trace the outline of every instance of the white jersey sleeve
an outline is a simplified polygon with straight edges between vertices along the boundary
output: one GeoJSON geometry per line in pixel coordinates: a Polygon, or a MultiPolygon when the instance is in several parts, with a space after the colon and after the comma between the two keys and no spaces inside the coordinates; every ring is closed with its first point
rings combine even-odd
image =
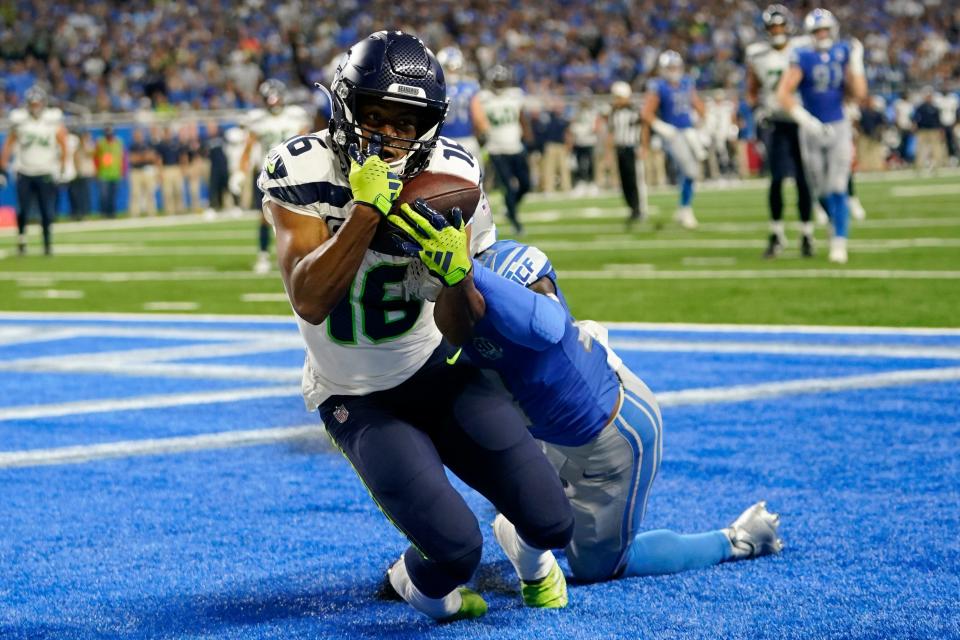
{"type": "MultiPolygon", "coordinates": [[[[330,147],[329,134],[325,132],[315,135],[297,136],[272,148],[267,154],[257,183],[264,195],[264,202],[273,202],[293,212],[326,220],[330,215],[340,220],[345,219],[344,211],[352,200],[352,194],[347,180],[342,174],[337,156],[330,147]]],[[[265,208],[265,214],[269,217],[269,210],[265,208]]]]}

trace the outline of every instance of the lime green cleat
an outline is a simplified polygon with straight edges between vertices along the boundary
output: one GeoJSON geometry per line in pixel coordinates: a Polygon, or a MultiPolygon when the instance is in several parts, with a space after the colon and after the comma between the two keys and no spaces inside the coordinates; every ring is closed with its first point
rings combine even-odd
{"type": "Polygon", "coordinates": [[[483,616],[487,611],[487,604],[483,598],[476,592],[466,587],[459,587],[458,590],[462,598],[462,602],[459,610],[453,615],[438,620],[444,623],[467,619],[474,619],[483,616]]]}
{"type": "Polygon", "coordinates": [[[545,578],[531,583],[521,581],[521,593],[526,606],[531,607],[556,609],[565,607],[568,603],[568,598],[565,577],[558,563],[554,562],[553,567],[545,578]]]}

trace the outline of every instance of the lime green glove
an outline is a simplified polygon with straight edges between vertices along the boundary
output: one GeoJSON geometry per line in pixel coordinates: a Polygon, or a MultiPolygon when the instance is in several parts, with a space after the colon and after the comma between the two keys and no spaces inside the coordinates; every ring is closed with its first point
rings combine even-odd
{"type": "Polygon", "coordinates": [[[393,203],[400,194],[403,184],[397,175],[391,171],[388,165],[375,153],[365,156],[360,152],[356,145],[350,145],[348,151],[351,161],[349,180],[353,196],[354,202],[368,205],[378,210],[385,215],[390,211],[393,203]]]}
{"type": "Polygon", "coordinates": [[[387,217],[388,221],[403,231],[415,242],[403,242],[402,246],[408,253],[418,255],[422,263],[447,286],[454,286],[464,279],[472,268],[472,261],[469,255],[464,224],[458,208],[453,210],[454,224],[448,223],[444,216],[432,208],[423,199],[417,199],[412,207],[408,204],[400,205],[403,215],[391,214],[387,217]]]}

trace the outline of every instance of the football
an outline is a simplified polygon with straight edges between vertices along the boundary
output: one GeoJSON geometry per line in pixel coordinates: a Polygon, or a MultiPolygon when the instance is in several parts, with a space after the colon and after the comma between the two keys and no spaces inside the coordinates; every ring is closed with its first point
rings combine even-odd
{"type": "Polygon", "coordinates": [[[478,184],[471,181],[451,174],[430,172],[423,172],[405,183],[398,199],[394,204],[394,212],[398,212],[401,204],[406,203],[410,204],[418,198],[422,198],[435,209],[444,214],[454,207],[459,207],[463,214],[464,222],[469,221],[481,199],[481,190],[478,184]]]}

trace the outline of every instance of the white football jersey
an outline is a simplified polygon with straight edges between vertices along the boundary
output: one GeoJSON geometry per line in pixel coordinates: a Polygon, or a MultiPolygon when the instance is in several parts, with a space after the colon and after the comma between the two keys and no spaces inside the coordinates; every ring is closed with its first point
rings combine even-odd
{"type": "Polygon", "coordinates": [[[805,36],[791,38],[785,47],[779,50],[774,48],[766,41],[753,43],[748,46],[746,52],[746,58],[749,65],[760,82],[760,96],[759,103],[770,115],[771,119],[782,121],[792,121],[791,117],[782,110],[775,93],[781,77],[788,67],[790,54],[793,49],[808,44],[810,40],[805,36]]]}
{"type": "Polygon", "coordinates": [[[478,95],[479,101],[490,124],[487,134],[486,148],[489,153],[501,155],[517,154],[523,152],[522,129],[520,122],[525,100],[523,91],[518,87],[504,89],[501,93],[483,89],[478,95]]]}
{"type": "Polygon", "coordinates": [[[60,148],[55,137],[63,124],[63,115],[61,110],[56,108],[45,108],[37,119],[32,117],[26,109],[15,109],[10,115],[12,130],[16,133],[14,170],[18,173],[31,176],[54,175],[59,173],[60,148]]]}
{"type": "Polygon", "coordinates": [[[263,150],[269,150],[286,140],[307,130],[310,125],[310,117],[302,107],[295,105],[286,105],[280,112],[275,114],[265,109],[255,109],[248,114],[246,128],[253,133],[263,150]]]}
{"type": "MultiPolygon", "coordinates": [[[[307,352],[302,387],[308,410],[313,410],[331,395],[363,395],[397,386],[411,376],[422,366],[441,340],[441,335],[434,322],[432,302],[416,299],[404,300],[402,287],[411,258],[392,255],[396,250],[389,238],[378,234],[367,251],[347,295],[321,324],[315,326],[295,315],[307,352]]],[[[258,181],[266,202],[274,202],[292,212],[324,220],[334,235],[350,216],[353,199],[348,180],[341,170],[339,160],[332,147],[328,130],[319,133],[293,138],[269,151],[258,181]]],[[[459,144],[441,137],[427,167],[428,171],[453,174],[480,184],[480,163],[459,144]]],[[[471,249],[475,254],[493,243],[495,231],[489,206],[484,195],[470,222],[472,228],[471,249]]],[[[264,206],[265,217],[273,225],[269,208],[264,206]]]]}

